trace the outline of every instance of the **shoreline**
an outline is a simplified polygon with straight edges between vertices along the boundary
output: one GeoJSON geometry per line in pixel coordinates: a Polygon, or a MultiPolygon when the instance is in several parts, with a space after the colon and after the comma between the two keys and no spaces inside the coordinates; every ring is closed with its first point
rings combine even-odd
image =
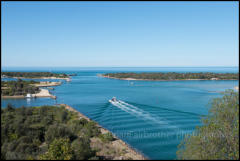
{"type": "Polygon", "coordinates": [[[39,82],[41,83],[31,84],[37,87],[47,87],[54,86],[58,86],[62,84],[61,82],[39,82]]]}
{"type": "Polygon", "coordinates": [[[70,81],[70,78],[69,77],[65,78],[55,77],[6,77],[4,78],[9,78],[22,79],[61,79],[59,80],[63,79],[62,80],[70,81]]]}
{"type": "Polygon", "coordinates": [[[22,99],[26,97],[23,95],[16,95],[14,96],[1,96],[1,99],[22,99]]]}
{"type": "Polygon", "coordinates": [[[200,80],[208,80],[212,81],[227,80],[237,80],[239,79],[179,79],[165,80],[161,80],[147,79],[143,79],[129,78],[122,78],[112,77],[101,75],[99,76],[102,77],[112,79],[125,80],[129,80],[144,81],[190,81],[194,80],[193,81],[197,80],[195,81],[200,80]]]}
{"type": "MultiPolygon", "coordinates": [[[[128,144],[122,140],[120,139],[111,132],[103,127],[97,123],[96,126],[99,127],[100,130],[102,134],[107,133],[108,133],[108,132],[112,134],[115,140],[113,141],[112,140],[112,144],[114,142],[114,145],[123,149],[126,149],[127,150],[129,155],[131,156],[133,160],[147,160],[149,159],[142,154],[136,150],[128,144]]],[[[64,108],[66,109],[73,112],[76,112],[80,118],[83,118],[87,120],[88,121],[94,121],[92,120],[86,116],[84,115],[80,112],[76,110],[72,107],[66,104],[58,104],[56,105],[62,106],[66,107],[64,108]]]]}
{"type": "Polygon", "coordinates": [[[35,94],[32,94],[32,97],[46,97],[55,98],[57,97],[50,94],[48,89],[40,89],[40,92],[35,94]]]}
{"type": "MultiPolygon", "coordinates": [[[[40,89],[40,92],[35,94],[31,94],[32,98],[43,97],[49,97],[54,99],[57,97],[49,93],[49,90],[45,89],[40,89]]],[[[1,96],[1,99],[20,99],[27,98],[23,95],[17,95],[13,96],[1,96]]]]}

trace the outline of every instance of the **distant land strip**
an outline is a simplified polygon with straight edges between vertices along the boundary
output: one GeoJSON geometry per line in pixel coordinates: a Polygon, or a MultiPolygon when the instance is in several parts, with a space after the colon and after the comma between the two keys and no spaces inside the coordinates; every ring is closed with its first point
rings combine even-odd
{"type": "Polygon", "coordinates": [[[69,79],[70,81],[70,75],[63,73],[59,73],[43,72],[1,72],[1,78],[12,78],[21,79],[25,78],[38,79],[64,79],[68,81],[69,79]]]}
{"type": "Polygon", "coordinates": [[[239,73],[213,73],[209,72],[193,73],[183,73],[169,72],[165,73],[161,72],[148,73],[150,72],[138,73],[134,73],[130,72],[132,73],[109,73],[103,74],[100,76],[113,79],[130,80],[141,80],[160,81],[168,81],[187,80],[239,80],[239,73]]]}

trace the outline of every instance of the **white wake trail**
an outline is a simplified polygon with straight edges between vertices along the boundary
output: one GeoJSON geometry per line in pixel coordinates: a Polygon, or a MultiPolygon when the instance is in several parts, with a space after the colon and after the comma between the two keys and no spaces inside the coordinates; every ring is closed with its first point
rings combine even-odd
{"type": "Polygon", "coordinates": [[[118,102],[113,102],[112,104],[117,107],[123,110],[124,111],[136,116],[136,115],[142,118],[143,119],[148,120],[161,125],[165,125],[172,129],[179,130],[179,128],[175,126],[169,124],[168,121],[162,119],[156,118],[154,116],[147,112],[140,109],[135,106],[129,104],[125,102],[119,100],[118,102]]]}

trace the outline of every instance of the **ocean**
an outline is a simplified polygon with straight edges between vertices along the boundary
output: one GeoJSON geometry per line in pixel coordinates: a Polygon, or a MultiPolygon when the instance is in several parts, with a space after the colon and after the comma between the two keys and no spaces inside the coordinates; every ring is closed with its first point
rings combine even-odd
{"type": "MultiPolygon", "coordinates": [[[[15,107],[28,106],[53,105],[57,103],[66,103],[87,116],[109,130],[132,147],[146,156],[151,159],[176,159],[176,155],[177,147],[183,138],[185,134],[189,134],[194,130],[196,126],[201,126],[201,118],[207,114],[211,105],[210,101],[214,98],[221,97],[221,93],[227,89],[232,89],[240,83],[234,80],[219,80],[179,81],[130,81],[104,78],[97,75],[99,74],[113,72],[203,72],[234,73],[239,72],[237,67],[145,67],[133,68],[129,67],[123,68],[118,67],[112,68],[108,67],[102,68],[82,68],[78,67],[66,68],[44,68],[2,68],[2,71],[46,71],[71,74],[78,74],[72,77],[71,82],[65,82],[60,86],[56,86],[54,90],[49,91],[58,97],[56,100],[48,98],[24,99],[1,99],[1,106],[6,107],[8,103],[12,103],[15,107]],[[114,96],[121,102],[112,104],[107,101],[114,96]]],[[[6,77],[1,80],[11,80],[6,77]]]]}

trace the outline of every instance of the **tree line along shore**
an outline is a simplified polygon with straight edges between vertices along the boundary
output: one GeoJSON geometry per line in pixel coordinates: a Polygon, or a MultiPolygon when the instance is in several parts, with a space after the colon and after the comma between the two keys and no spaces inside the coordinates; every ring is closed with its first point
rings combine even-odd
{"type": "Polygon", "coordinates": [[[49,77],[64,78],[69,78],[69,75],[68,75],[64,73],[60,73],[44,72],[1,72],[2,77],[13,77],[28,78],[36,78],[49,77]]]}
{"type": "Polygon", "coordinates": [[[39,87],[43,87],[56,86],[61,84],[61,82],[41,82],[30,80],[32,81],[26,81],[19,79],[16,81],[1,81],[1,98],[5,99],[12,98],[25,98],[29,93],[31,96],[32,97],[48,97],[55,98],[56,96],[51,95],[47,89],[43,89],[39,87]]]}
{"type": "Polygon", "coordinates": [[[70,76],[74,76],[77,74],[70,74],[60,73],[44,72],[1,72],[1,78],[14,78],[21,79],[25,78],[38,79],[64,79],[62,80],[70,81],[70,76]]]}
{"type": "Polygon", "coordinates": [[[100,126],[69,106],[62,104],[61,105],[53,106],[27,107],[15,108],[9,104],[5,109],[1,108],[1,129],[2,133],[1,138],[1,159],[6,160],[11,160],[18,159],[23,160],[27,159],[34,160],[89,160],[110,160],[114,159],[127,160],[142,160],[146,159],[144,156],[136,152],[119,139],[112,135],[112,133],[100,126]]]}
{"type": "Polygon", "coordinates": [[[25,78],[34,79],[63,79],[67,81],[70,81],[70,76],[75,76],[76,74],[55,73],[47,72],[1,72],[1,78],[14,78],[18,79],[15,81],[1,81],[1,98],[5,99],[10,98],[24,98],[27,94],[32,96],[30,97],[47,97],[56,98],[56,96],[51,95],[47,89],[43,89],[39,87],[45,87],[56,86],[61,85],[61,82],[40,81],[26,80],[21,80],[25,78]]]}
{"type": "Polygon", "coordinates": [[[142,73],[136,73],[130,72],[132,73],[108,73],[101,75],[104,77],[116,79],[129,80],[165,80],[169,81],[178,80],[239,80],[239,73],[213,73],[209,72],[193,73],[183,73],[169,72],[165,73],[161,72],[152,73],[148,72],[142,73]]]}

